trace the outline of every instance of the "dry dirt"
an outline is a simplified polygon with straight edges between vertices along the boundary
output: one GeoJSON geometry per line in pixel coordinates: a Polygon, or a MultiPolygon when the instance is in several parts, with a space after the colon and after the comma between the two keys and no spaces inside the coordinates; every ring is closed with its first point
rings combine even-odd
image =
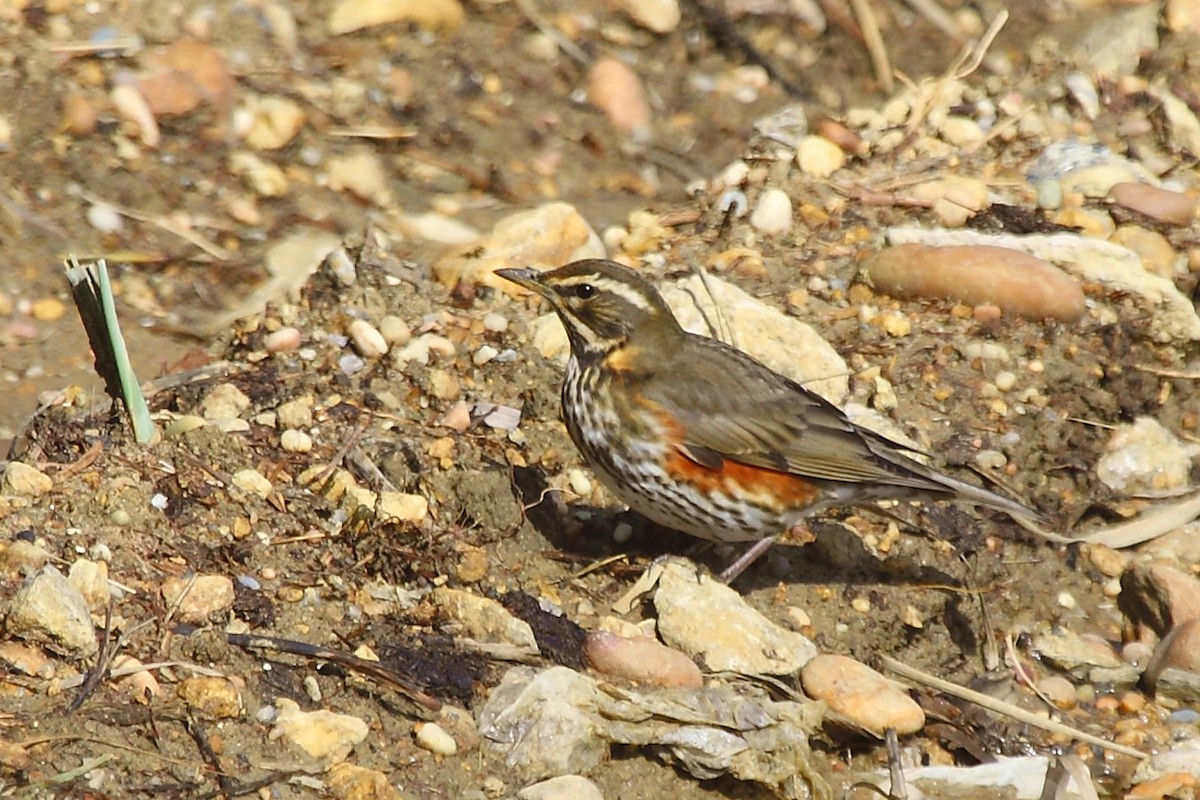
{"type": "MultiPolygon", "coordinates": [[[[521,438],[477,424],[461,435],[435,425],[458,397],[435,397],[430,368],[376,363],[350,377],[338,368],[339,349],[322,343],[312,360],[261,358],[265,328],[251,321],[204,342],[167,331],[214,313],[263,277],[260,258],[275,236],[301,223],[347,236],[354,256],[375,209],[302,179],[285,198],[260,203],[261,224],[238,225],[222,212],[224,198],[243,191],[229,169],[216,108],[166,124],[158,153],[131,163],[115,155],[116,116],[109,114],[91,137],[73,138],[60,131],[63,97],[107,85],[126,60],[63,56],[50,46],[56,11],[35,3],[5,25],[0,103],[15,132],[4,158],[1,290],[15,298],[67,297],[58,269],[62,254],[157,253],[145,264],[110,260],[119,287],[138,301],[121,307],[142,377],[166,373],[178,358],[232,364],[217,377],[158,392],[151,407],[191,413],[214,384],[229,380],[253,401],[245,420],[305,394],[318,400],[313,451],[283,452],[276,431],[252,422],[248,433],[232,435],[204,428],[144,449],[105,414],[51,408],[23,429],[42,391],[76,382],[100,394],[75,314],[39,323],[34,338],[0,339],[0,372],[9,384],[0,429],[56,480],[53,502],[13,510],[3,518],[4,536],[33,538],[66,564],[100,542],[111,548],[110,576],[139,590],[113,609],[126,651],[146,662],[176,659],[209,665],[244,682],[245,718],[207,727],[208,739],[235,787],[273,778],[270,797],[320,796],[271,772],[288,760],[254,713],[281,695],[313,708],[302,681],[315,676],[326,706],[367,720],[372,731],[353,761],[381,771],[413,798],[459,797],[497,776],[515,793],[522,780],[463,732],[458,756],[437,760],[414,745],[410,729],[422,712],[393,689],[315,660],[250,652],[227,643],[221,629],[174,628],[156,588],[167,576],[197,572],[244,576],[233,612],[255,632],[350,651],[365,643],[444,700],[471,708],[504,667],[451,652],[424,610],[373,615],[368,585],[462,585],[461,566],[476,547],[486,552],[487,576],[468,585],[485,595],[521,591],[550,599],[585,626],[624,591],[649,558],[692,551],[692,540],[637,522],[624,560],[576,578],[592,562],[621,551],[609,535],[620,510],[537,506],[543,489],[579,461],[557,416],[558,366],[539,358],[522,334],[536,310],[488,293],[451,292],[428,279],[429,251],[415,247],[361,267],[354,287],[340,287],[320,272],[306,286],[293,324],[303,332],[344,330],[349,308],[437,323],[459,353],[434,365],[459,379],[463,396],[522,409],[521,438]],[[352,444],[398,489],[431,498],[432,525],[339,524],[336,504],[292,482],[309,465],[337,464],[352,444]],[[103,236],[83,221],[85,206],[74,187],[148,214],[186,213],[232,256],[218,263],[158,226],[127,220],[123,234],[103,236]],[[279,490],[264,500],[232,488],[228,476],[248,466],[271,478],[279,490]],[[484,341],[522,357],[475,367],[469,355],[484,341]],[[504,334],[482,331],[478,321],[495,309],[513,322],[504,334]]],[[[404,107],[370,104],[372,113],[417,129],[415,139],[380,143],[398,205],[423,210],[434,193],[476,197],[462,216],[483,229],[506,212],[547,199],[528,161],[551,146],[566,153],[553,177],[554,190],[601,230],[637,208],[695,214],[677,230],[659,277],[677,276],[739,234],[705,198],[689,199],[685,185],[752,151],[752,121],[789,99],[775,83],[750,104],[695,91],[692,75],[729,73],[739,55],[718,45],[690,9],[676,32],[655,39],[594,2],[568,5],[620,29],[656,99],[660,129],[649,155],[630,156],[599,113],[577,99],[583,73],[566,58],[552,68],[521,51],[531,28],[513,4],[475,4],[455,36],[429,36],[390,26],[334,39],[323,33],[324,5],[296,4],[300,61],[282,55],[248,4],[211,3],[210,45],[229,55],[240,89],[302,97],[315,121],[281,157],[302,160],[304,147],[338,148],[318,128],[343,121],[295,85],[346,76],[368,82],[381,58],[411,71],[414,94],[404,107]],[[656,162],[661,183],[650,195],[641,169],[656,162]]],[[[1149,412],[1173,430],[1196,433],[1200,406],[1193,382],[1156,377],[1138,366],[1180,364],[1196,354],[1153,348],[1133,317],[1073,326],[1008,319],[983,324],[945,303],[895,303],[853,283],[858,259],[885,225],[928,219],[926,210],[850,203],[844,211],[762,244],[763,273],[725,276],[774,305],[817,274],[831,287],[795,310],[848,358],[861,353],[897,388],[895,419],[962,475],[981,446],[1002,449],[1013,467],[1001,480],[1064,529],[1117,514],[1092,469],[1111,425],[1149,412]],[[1042,361],[1045,372],[1022,377],[1048,399],[1045,408],[1001,417],[975,387],[1000,367],[962,355],[966,339],[1002,342],[1015,357],[1042,361]],[[862,303],[904,308],[915,334],[898,340],[858,318],[862,303]]],[[[861,536],[883,537],[887,517],[841,513],[818,525],[819,542],[756,566],[738,585],[764,613],[782,622],[790,605],[807,610],[817,647],[875,664],[882,653],[962,683],[978,678],[988,629],[1002,637],[1048,619],[1120,639],[1120,620],[1097,573],[1073,551],[1030,540],[1005,519],[961,507],[898,508],[903,534],[883,557],[863,546],[861,536]],[[1060,591],[1076,598],[1073,611],[1057,603],[1060,591]]],[[[6,776],[11,797],[203,797],[222,792],[175,699],[132,704],[125,689],[104,683],[72,712],[77,688],[47,695],[22,676],[4,677],[0,740],[38,741],[36,774],[6,776]],[[93,790],[35,783],[109,751],[116,755],[93,790]]],[[[770,16],[745,20],[738,27],[793,75],[812,114],[881,102],[862,46],[842,26],[805,38],[794,23],[770,16]]],[[[593,777],[609,798],[768,796],[731,780],[699,783],[634,750],[618,754],[593,777]]],[[[182,21],[167,3],[98,3],[66,11],[75,39],[86,39],[104,25],[163,44],[182,36],[182,21]]],[[[887,4],[885,22],[899,69],[915,77],[943,71],[956,49],[900,4],[887,4]]],[[[1014,17],[995,47],[1025,70],[1035,36],[1068,41],[1080,19],[1031,2],[1007,4],[1014,17]]],[[[1043,735],[976,715],[956,723],[984,752],[1009,753],[1049,746],[1043,735]]],[[[832,737],[819,745],[831,762],[881,760],[876,743],[832,737]]],[[[781,178],[797,206],[821,204],[829,188],[781,178]]],[[[1130,764],[1094,757],[1094,773],[1120,787],[1130,764]]],[[[1082,707],[1071,722],[1102,734],[1108,728],[1082,707]]],[[[986,168],[982,154],[955,167],[963,175],[986,168]]],[[[581,39],[589,52],[610,46],[593,31],[581,39]]],[[[931,735],[923,745],[932,754],[955,746],[931,735]]],[[[710,551],[698,558],[717,569],[730,554],[710,551]]],[[[0,596],[11,596],[21,577],[4,574],[0,596]]],[[[1018,163],[1035,155],[1019,147],[1004,157],[1018,163]]]]}

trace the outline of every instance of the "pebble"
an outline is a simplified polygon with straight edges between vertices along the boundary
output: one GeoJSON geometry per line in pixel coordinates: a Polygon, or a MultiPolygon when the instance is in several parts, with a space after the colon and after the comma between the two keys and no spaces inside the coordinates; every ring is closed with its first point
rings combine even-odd
{"type": "Polygon", "coordinates": [[[315,759],[336,762],[343,761],[355,747],[365,739],[369,731],[367,723],[359,718],[326,710],[308,712],[302,711],[296,702],[287,698],[279,698],[274,702],[278,711],[273,728],[269,736],[272,741],[283,738],[315,759]]]}
{"type": "Polygon", "coordinates": [[[175,609],[174,618],[187,623],[202,624],[225,614],[232,608],[235,598],[235,592],[232,580],[228,576],[212,574],[196,575],[194,579],[175,576],[168,577],[160,586],[160,592],[168,609],[175,609]]]}
{"type": "Polygon", "coordinates": [[[232,476],[233,485],[241,490],[255,495],[261,498],[265,498],[270,495],[274,488],[270,480],[254,469],[246,468],[235,472],[232,476]]]}
{"type": "Polygon", "coordinates": [[[326,782],[334,800],[408,800],[411,796],[401,792],[390,783],[387,775],[379,771],[344,762],[334,765],[326,774],[326,782]]]}
{"type": "Polygon", "coordinates": [[[703,677],[695,662],[680,651],[670,648],[648,636],[626,637],[601,630],[589,631],[584,640],[583,652],[591,666],[599,672],[643,684],[666,687],[699,688],[703,686],[703,677]]]}
{"type": "Polygon", "coordinates": [[[945,141],[960,148],[969,148],[977,146],[984,142],[986,134],[978,122],[967,117],[947,115],[938,127],[939,136],[945,141]]]}
{"type": "Polygon", "coordinates": [[[307,453],[311,451],[313,446],[312,438],[308,434],[301,430],[288,428],[280,436],[280,445],[282,449],[288,452],[299,453],[307,453]]]}
{"type": "Polygon", "coordinates": [[[1109,241],[1133,251],[1141,260],[1144,269],[1153,274],[1168,279],[1174,279],[1176,272],[1176,262],[1182,260],[1177,257],[1174,249],[1166,237],[1159,233],[1137,225],[1122,225],[1109,237],[1109,241]]]}
{"type": "Polygon", "coordinates": [[[380,322],[379,331],[386,343],[390,346],[403,346],[411,340],[412,334],[410,326],[400,317],[388,314],[380,322]]]}
{"type": "Polygon", "coordinates": [[[327,178],[329,187],[335,191],[347,191],[361,199],[386,208],[394,203],[388,183],[388,172],[377,154],[367,149],[357,149],[350,153],[331,157],[327,165],[327,178]]]}
{"type": "Polygon", "coordinates": [[[568,484],[575,495],[580,498],[588,498],[592,495],[593,487],[592,482],[584,471],[578,468],[573,468],[568,470],[567,475],[568,484]]]}
{"type": "Polygon", "coordinates": [[[239,418],[251,405],[251,400],[237,387],[228,383],[223,383],[213,388],[200,403],[200,408],[205,418],[209,420],[215,420],[239,418]]]}
{"type": "Polygon", "coordinates": [[[194,714],[210,720],[236,719],[242,716],[245,710],[245,706],[237,687],[231,679],[217,676],[193,676],[180,681],[176,689],[176,694],[194,714]]]}
{"type": "Polygon", "coordinates": [[[1190,484],[1191,458],[1188,451],[1174,435],[1151,417],[1139,417],[1131,424],[1122,424],[1112,433],[1096,468],[1098,478],[1105,485],[1121,495],[1137,495],[1170,493],[1186,489],[1190,484]]]}
{"type": "Polygon", "coordinates": [[[899,297],[930,297],[955,300],[973,305],[994,304],[1009,312],[1028,318],[1076,321],[1087,310],[1082,289],[1074,279],[1050,263],[1020,251],[984,245],[966,245],[937,247],[915,244],[902,244],[883,249],[868,259],[863,269],[866,279],[878,290],[899,297]]]}
{"type": "Polygon", "coordinates": [[[119,679],[121,684],[127,688],[135,702],[148,705],[155,698],[161,695],[162,690],[160,685],[152,672],[145,669],[139,669],[143,666],[140,660],[124,654],[120,654],[113,659],[112,670],[114,674],[118,671],[135,670],[126,673],[126,677],[119,679]]]}
{"type": "Polygon", "coordinates": [[[279,426],[286,428],[307,428],[312,426],[314,422],[313,411],[314,401],[311,396],[303,396],[280,404],[276,409],[276,419],[279,426]]]}
{"type": "Polygon", "coordinates": [[[649,141],[652,135],[652,112],[640,77],[624,62],[611,56],[604,56],[596,60],[589,70],[587,91],[589,102],[605,114],[614,127],[634,140],[642,142],[649,141]]]}
{"type": "Polygon", "coordinates": [[[443,586],[435,589],[429,596],[430,603],[442,613],[461,624],[467,636],[485,642],[504,642],[537,652],[537,644],[529,624],[514,616],[496,600],[468,592],[443,586]]]}
{"type": "Polygon", "coordinates": [[[707,672],[729,671],[747,674],[791,675],[798,671],[816,655],[816,648],[808,639],[769,620],[745,601],[735,590],[708,577],[698,575],[693,564],[672,561],[664,564],[653,599],[657,613],[659,635],[666,644],[688,655],[707,672]]]}
{"type": "Polygon", "coordinates": [[[476,366],[482,366],[493,360],[499,353],[498,349],[490,345],[485,344],[480,346],[472,356],[472,363],[476,366]]]}
{"type": "Polygon", "coordinates": [[[682,15],[678,0],[620,0],[617,4],[635,23],[655,33],[663,34],[671,32],[679,25],[682,15]]]}
{"type": "Polygon", "coordinates": [[[290,352],[294,351],[299,348],[302,340],[301,332],[294,327],[287,326],[270,333],[264,338],[264,346],[267,352],[272,354],[290,352]]]}
{"type": "Polygon", "coordinates": [[[22,497],[39,497],[53,490],[53,480],[46,474],[36,468],[18,461],[9,461],[4,471],[2,487],[6,494],[22,497]]]}
{"type": "Polygon", "coordinates": [[[761,233],[768,235],[776,235],[785,233],[791,229],[792,223],[792,205],[790,197],[784,191],[777,189],[768,189],[762,193],[749,219],[750,225],[761,233]]]}
{"type": "Polygon", "coordinates": [[[108,567],[106,563],[84,559],[77,559],[68,570],[67,581],[80,593],[91,611],[101,612],[107,607],[111,597],[111,593],[108,578],[108,567]]]}
{"type": "Polygon", "coordinates": [[[1119,577],[1130,563],[1130,556],[1122,552],[1107,546],[1098,544],[1084,544],[1081,548],[1091,564],[1103,575],[1107,577],[1119,577]]]}
{"type": "Polygon", "coordinates": [[[408,22],[430,31],[452,31],[460,27],[465,18],[465,11],[458,0],[338,0],[331,10],[327,22],[329,33],[336,36],[365,28],[394,23],[408,22]]]}
{"type": "Polygon", "coordinates": [[[433,265],[433,276],[444,286],[452,288],[460,283],[482,285],[498,289],[511,296],[524,296],[527,291],[495,275],[495,270],[515,264],[526,264],[542,268],[556,267],[577,259],[606,257],[606,252],[600,239],[580,213],[571,205],[563,203],[550,203],[532,210],[515,213],[503,219],[480,238],[452,250],[433,265]]]}
{"type": "Polygon", "coordinates": [[[503,333],[507,331],[509,323],[507,318],[500,314],[494,312],[490,312],[484,316],[482,322],[486,331],[497,333],[503,333]]]}
{"type": "Polygon", "coordinates": [[[414,523],[421,522],[427,516],[429,506],[428,501],[423,495],[391,491],[384,491],[379,493],[377,512],[382,518],[414,523]]]}
{"type": "Polygon", "coordinates": [[[464,400],[459,400],[448,410],[438,422],[438,425],[460,432],[467,430],[471,423],[471,414],[470,405],[464,400]]]}
{"type": "Polygon", "coordinates": [[[1192,225],[1196,215],[1197,205],[1195,196],[1137,182],[1121,182],[1112,186],[1108,196],[1115,204],[1136,211],[1159,221],[1178,226],[1192,225]]]}
{"type": "Polygon", "coordinates": [[[517,794],[518,800],[604,800],[603,795],[598,786],[586,778],[580,775],[561,775],[528,786],[520,790],[517,794]]]}
{"type": "Polygon", "coordinates": [[[52,651],[74,658],[87,658],[98,650],[97,638],[86,600],[54,565],[47,565],[30,575],[12,598],[4,627],[10,635],[42,644],[52,651]]]}
{"type": "Polygon", "coordinates": [[[1178,568],[1169,562],[1136,561],[1121,576],[1122,591],[1118,599],[1118,606],[1129,621],[1140,629],[1149,629],[1160,637],[1166,636],[1171,630],[1189,620],[1200,617],[1200,579],[1178,568]]]}
{"type": "Polygon", "coordinates": [[[381,357],[388,352],[389,345],[383,334],[369,322],[363,319],[356,319],[348,325],[347,332],[357,352],[365,358],[372,359],[381,357]]]}
{"type": "Polygon", "coordinates": [[[1162,673],[1169,668],[1200,675],[1200,618],[1193,618],[1172,629],[1168,635],[1159,642],[1143,674],[1145,685],[1153,691],[1162,673]]]}
{"type": "Polygon", "coordinates": [[[122,217],[111,205],[104,203],[97,203],[89,206],[86,213],[87,222],[96,230],[101,233],[107,235],[117,234],[121,232],[124,226],[122,217]]]}
{"type": "Polygon", "coordinates": [[[432,722],[418,722],[413,727],[416,745],[436,755],[451,756],[457,752],[457,744],[453,737],[437,724],[432,722]]]}
{"type": "Polygon", "coordinates": [[[801,140],[796,150],[796,161],[802,173],[818,178],[828,178],[844,166],[846,158],[846,152],[835,143],[822,136],[808,135],[801,140]]]}
{"type": "Polygon", "coordinates": [[[1038,680],[1035,685],[1038,692],[1051,702],[1055,707],[1061,710],[1071,710],[1077,705],[1077,696],[1075,687],[1066,677],[1055,675],[1051,675],[1038,680]]]}
{"type": "Polygon", "coordinates": [[[811,698],[824,701],[832,711],[859,727],[881,737],[885,728],[894,728],[899,735],[908,735],[921,730],[925,723],[924,713],[920,707],[903,689],[874,670],[847,656],[823,654],[812,659],[801,672],[803,690],[811,698]]]}
{"type": "Polygon", "coordinates": [[[250,123],[243,137],[244,141],[254,150],[271,151],[280,149],[291,143],[305,123],[306,119],[304,111],[298,103],[288,98],[277,96],[250,97],[247,108],[250,118],[250,123]]]}

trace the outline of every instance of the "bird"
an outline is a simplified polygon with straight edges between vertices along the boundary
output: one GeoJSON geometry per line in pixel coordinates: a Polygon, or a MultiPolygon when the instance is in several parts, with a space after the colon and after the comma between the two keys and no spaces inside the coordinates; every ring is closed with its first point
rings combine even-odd
{"type": "Polygon", "coordinates": [[[912,458],[915,450],[854,423],[836,405],[729,344],[683,330],[657,288],[633,269],[609,260],[588,258],[546,271],[529,268],[500,268],[496,274],[544,298],[563,323],[571,348],[561,389],[562,414],[567,430],[585,462],[620,501],[638,514],[661,525],[708,541],[756,543],[719,576],[729,584],[784,533],[804,529],[806,519],[829,508],[858,506],[884,499],[951,500],[999,510],[1019,521],[1040,519],[1039,514],[1025,505],[947,475],[912,458]]]}

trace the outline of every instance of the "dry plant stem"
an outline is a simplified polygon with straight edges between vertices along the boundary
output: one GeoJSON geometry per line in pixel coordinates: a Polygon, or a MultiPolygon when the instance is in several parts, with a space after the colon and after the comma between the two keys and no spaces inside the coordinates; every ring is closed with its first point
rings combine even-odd
{"type": "Polygon", "coordinates": [[[182,227],[167,217],[143,212],[105,199],[89,192],[84,191],[79,194],[82,199],[95,204],[107,205],[117,213],[134,220],[151,224],[188,242],[220,261],[229,260],[229,253],[223,248],[197,233],[182,227]]]}
{"type": "Polygon", "coordinates": [[[894,92],[895,86],[891,64],[870,0],[851,0],[852,7],[862,30],[865,44],[872,62],[876,78],[884,94],[890,95],[894,92]]]}
{"type": "Polygon", "coordinates": [[[1046,719],[1017,707],[918,670],[883,654],[880,658],[886,667],[900,676],[917,683],[973,703],[990,711],[1007,716],[1025,724],[1058,734],[1071,737],[1107,750],[1138,759],[1148,758],[1147,754],[1133,748],[1100,738],[1053,720],[1046,719]]]}
{"type": "Polygon", "coordinates": [[[891,800],[907,800],[908,794],[904,776],[897,734],[894,728],[889,727],[885,731],[885,741],[887,750],[890,784],[888,796],[891,800]]]}

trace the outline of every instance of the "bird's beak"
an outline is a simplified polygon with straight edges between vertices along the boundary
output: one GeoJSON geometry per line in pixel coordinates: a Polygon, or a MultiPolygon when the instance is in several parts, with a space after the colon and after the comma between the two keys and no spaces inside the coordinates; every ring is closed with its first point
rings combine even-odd
{"type": "Polygon", "coordinates": [[[541,274],[538,270],[530,268],[505,268],[494,271],[496,275],[519,285],[539,295],[546,296],[550,290],[541,280],[541,274]]]}

